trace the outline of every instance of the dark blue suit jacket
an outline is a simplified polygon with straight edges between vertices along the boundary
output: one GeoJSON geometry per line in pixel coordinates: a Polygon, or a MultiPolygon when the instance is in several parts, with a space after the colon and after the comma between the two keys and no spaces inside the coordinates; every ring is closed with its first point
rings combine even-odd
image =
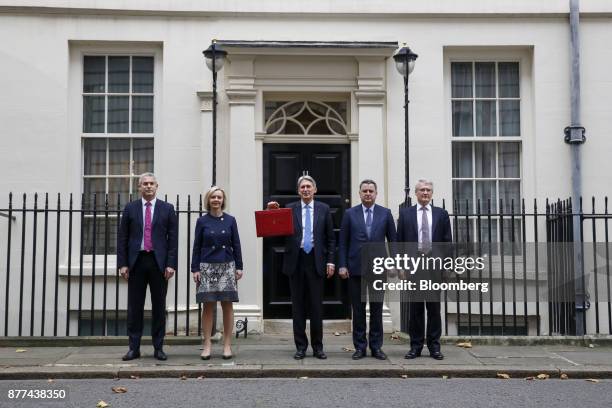
{"type": "MultiPolygon", "coordinates": [[[[335,239],[332,220],[329,206],[327,204],[314,200],[314,219],[313,224],[314,252],[316,272],[321,276],[325,276],[327,263],[334,263],[335,239]]],[[[302,237],[302,217],[301,200],[287,204],[286,208],[291,208],[293,212],[294,233],[285,238],[285,252],[283,262],[283,273],[290,276],[297,270],[300,247],[302,237]]]]}
{"type": "Polygon", "coordinates": [[[371,242],[385,243],[385,237],[388,242],[396,242],[396,231],[394,219],[390,210],[379,205],[375,205],[373,215],[372,222],[371,235],[368,240],[362,205],[360,204],[351,208],[345,212],[340,230],[339,245],[339,267],[347,267],[349,271],[350,276],[361,276],[361,249],[364,244],[371,242]]]}
{"type": "MultiPolygon", "coordinates": [[[[398,242],[418,242],[417,205],[400,209],[397,233],[398,242]]],[[[431,239],[432,243],[441,242],[452,242],[452,235],[450,219],[447,211],[438,207],[432,206],[432,235],[431,239]]]]}
{"type": "MultiPolygon", "coordinates": [[[[157,198],[153,214],[152,227],[152,240],[154,253],[159,269],[163,272],[167,266],[177,270],[178,240],[178,230],[177,219],[173,205],[157,198]]],[[[117,236],[117,268],[125,267],[133,268],[141,248],[144,228],[142,202],[140,198],[127,204],[123,212],[117,236]]]]}

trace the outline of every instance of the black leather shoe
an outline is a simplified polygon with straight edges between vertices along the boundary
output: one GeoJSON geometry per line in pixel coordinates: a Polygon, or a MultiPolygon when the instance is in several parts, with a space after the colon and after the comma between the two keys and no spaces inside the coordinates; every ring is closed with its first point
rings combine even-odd
{"type": "Polygon", "coordinates": [[[322,351],[324,350],[315,350],[317,351],[313,351],[313,355],[315,358],[323,360],[328,358],[327,357],[326,354],[322,351]]]}
{"type": "Polygon", "coordinates": [[[410,349],[406,354],[404,357],[406,359],[414,359],[421,356],[421,350],[414,349],[410,349]]]}
{"type": "Polygon", "coordinates": [[[294,359],[299,360],[304,359],[306,355],[305,351],[303,350],[297,350],[295,354],[294,355],[294,359]]]}
{"type": "Polygon", "coordinates": [[[167,360],[167,356],[165,352],[163,350],[159,349],[154,351],[154,358],[158,360],[163,361],[167,360]]]}
{"type": "Polygon", "coordinates": [[[352,359],[354,360],[358,360],[363,358],[366,357],[366,351],[362,349],[356,349],[356,350],[352,355],[352,359]]]}
{"type": "Polygon", "coordinates": [[[442,360],[444,359],[444,355],[439,351],[430,351],[430,356],[434,359],[438,360],[442,360]]]}
{"type": "Polygon", "coordinates": [[[387,359],[387,355],[380,349],[374,349],[376,350],[372,350],[371,353],[372,357],[373,357],[379,360],[385,360],[387,359]]]}
{"type": "Polygon", "coordinates": [[[122,358],[123,361],[129,361],[131,360],[140,358],[140,352],[137,350],[129,350],[122,358]]]}

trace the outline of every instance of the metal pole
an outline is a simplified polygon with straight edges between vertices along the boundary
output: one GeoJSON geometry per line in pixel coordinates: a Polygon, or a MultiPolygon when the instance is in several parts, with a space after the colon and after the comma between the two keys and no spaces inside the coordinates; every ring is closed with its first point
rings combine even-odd
{"type": "Polygon", "coordinates": [[[213,40],[212,47],[212,63],[213,85],[213,93],[212,110],[213,116],[212,121],[213,125],[212,142],[212,185],[216,185],[216,123],[217,91],[217,83],[216,60],[215,52],[216,44],[213,40]]]}
{"type": "MultiPolygon", "coordinates": [[[[570,144],[572,159],[572,202],[576,204],[573,210],[579,209],[578,203],[582,194],[581,165],[581,158],[580,151],[582,142],[575,142],[579,137],[578,133],[585,130],[580,129],[581,115],[580,84],[580,50],[579,27],[579,0],[570,0],[571,59],[571,113],[570,140],[575,141],[570,144]]],[[[585,328],[586,294],[584,284],[584,273],[582,267],[583,252],[580,239],[581,223],[581,215],[574,210],[573,225],[574,259],[573,258],[575,291],[575,313],[576,335],[585,335],[585,328]]]]}
{"type": "MultiPolygon", "coordinates": [[[[216,56],[215,52],[216,48],[216,41],[213,40],[212,45],[212,63],[213,85],[213,102],[212,100],[213,108],[213,119],[212,117],[213,128],[212,153],[213,157],[212,162],[212,186],[216,185],[216,127],[217,105],[217,83],[216,60],[216,56]]],[[[216,334],[217,330],[216,328],[217,312],[216,301],[213,310],[213,322],[212,326],[211,337],[216,334]]]]}
{"type": "Polygon", "coordinates": [[[408,68],[408,62],[406,59],[406,74],[404,77],[404,102],[405,124],[405,197],[404,206],[408,206],[410,198],[409,197],[410,190],[409,171],[409,111],[408,82],[409,75],[408,68]]]}

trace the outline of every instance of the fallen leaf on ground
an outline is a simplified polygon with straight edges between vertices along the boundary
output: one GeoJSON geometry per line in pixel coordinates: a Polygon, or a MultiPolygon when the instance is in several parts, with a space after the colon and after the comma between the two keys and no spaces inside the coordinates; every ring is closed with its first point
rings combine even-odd
{"type": "Polygon", "coordinates": [[[105,408],[109,406],[109,404],[102,400],[98,402],[96,406],[98,408],[105,408]]]}
{"type": "Polygon", "coordinates": [[[353,352],[356,350],[350,347],[343,347],[342,350],[346,352],[353,352]]]}
{"type": "Polygon", "coordinates": [[[115,393],[125,393],[127,392],[127,388],[125,387],[120,386],[116,387],[112,387],[112,391],[115,393]]]}
{"type": "Polygon", "coordinates": [[[187,376],[183,375],[180,377],[180,380],[187,380],[187,376]]]}
{"type": "Polygon", "coordinates": [[[535,377],[531,376],[527,377],[526,376],[525,380],[530,380],[528,381],[532,380],[535,380],[535,377]]]}
{"type": "Polygon", "coordinates": [[[560,379],[565,380],[567,380],[569,378],[567,374],[566,373],[562,373],[560,376],[560,379]]]}
{"type": "Polygon", "coordinates": [[[134,375],[130,375],[130,378],[133,379],[138,379],[141,377],[134,375]]]}
{"type": "Polygon", "coordinates": [[[23,353],[28,351],[25,349],[16,349],[15,352],[18,353],[23,353]]]}
{"type": "Polygon", "coordinates": [[[497,373],[497,378],[504,379],[509,379],[511,378],[509,374],[503,373],[497,373]]]}
{"type": "Polygon", "coordinates": [[[597,379],[586,379],[586,381],[594,383],[598,383],[601,382],[597,379]]]}
{"type": "Polygon", "coordinates": [[[461,343],[457,343],[458,348],[459,347],[466,348],[472,348],[472,343],[470,342],[459,342],[461,343]]]}
{"type": "Polygon", "coordinates": [[[407,379],[408,377],[408,375],[404,374],[400,376],[402,377],[400,378],[407,379]]]}
{"type": "Polygon", "coordinates": [[[543,373],[536,375],[536,378],[542,380],[549,379],[550,377],[550,375],[543,373]]]}

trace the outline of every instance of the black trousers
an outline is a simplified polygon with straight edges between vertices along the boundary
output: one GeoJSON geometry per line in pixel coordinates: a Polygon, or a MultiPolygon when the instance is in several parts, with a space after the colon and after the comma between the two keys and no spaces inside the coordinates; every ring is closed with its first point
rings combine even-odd
{"type": "Polygon", "coordinates": [[[371,290],[370,285],[366,283],[366,279],[359,276],[351,276],[348,283],[352,309],[352,320],[353,342],[355,349],[364,350],[369,346],[366,337],[366,302],[364,302],[366,290],[370,296],[369,300],[370,308],[369,344],[371,350],[377,350],[381,349],[383,342],[383,325],[382,314],[383,306],[381,293],[371,290]]]}
{"type": "Polygon", "coordinates": [[[164,277],[158,266],[153,252],[146,252],[142,251],[139,255],[133,268],[129,271],[128,286],[128,304],[127,327],[129,339],[129,347],[133,350],[139,350],[143,329],[143,323],[144,307],[146,296],[147,284],[151,293],[152,315],[151,335],[153,345],[156,350],[162,348],[165,332],[167,280],[164,277]]]}
{"type": "Polygon", "coordinates": [[[411,302],[409,305],[409,325],[408,330],[410,338],[411,349],[421,350],[423,348],[426,332],[426,338],[427,346],[430,351],[440,351],[440,339],[442,331],[441,326],[440,302],[420,302],[411,302]],[[427,326],[425,329],[425,308],[427,311],[427,326]]]}
{"type": "Polygon", "coordinates": [[[324,287],[324,277],[320,276],[316,273],[314,258],[314,250],[307,254],[301,249],[297,269],[290,277],[290,284],[292,304],[293,332],[296,349],[305,351],[308,347],[308,339],[305,332],[307,314],[310,319],[310,329],[311,345],[313,350],[322,350],[323,346],[322,339],[323,335],[322,318],[322,307],[324,287]]]}

